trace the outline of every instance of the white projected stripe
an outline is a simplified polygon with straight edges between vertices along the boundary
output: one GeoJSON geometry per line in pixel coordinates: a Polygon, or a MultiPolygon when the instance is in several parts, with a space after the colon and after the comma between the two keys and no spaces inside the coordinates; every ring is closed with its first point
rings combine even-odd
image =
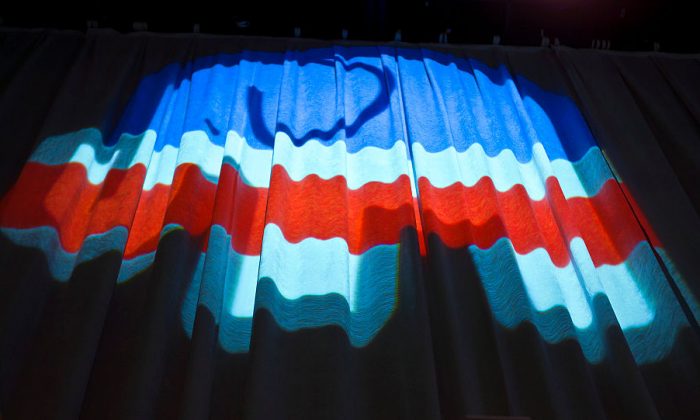
{"type": "MultiPolygon", "coordinates": [[[[53,165],[69,162],[81,163],[87,170],[89,181],[94,184],[102,183],[110,169],[125,169],[141,163],[148,168],[143,189],[148,190],[157,184],[170,185],[177,166],[187,163],[197,165],[205,176],[213,182],[217,182],[221,169],[222,162],[234,166],[248,185],[259,187],[269,187],[272,164],[282,165],[293,180],[298,181],[312,174],[325,179],[343,175],[351,189],[357,189],[369,182],[391,183],[404,174],[414,179],[405,143],[398,139],[391,148],[386,150],[372,146],[366,147],[355,153],[348,153],[344,141],[326,145],[314,140],[297,147],[285,133],[277,133],[273,150],[256,149],[249,146],[245,139],[233,131],[229,131],[224,147],[212,144],[204,131],[193,131],[183,134],[179,147],[168,145],[155,152],[156,133],[150,129],[141,136],[123,135],[115,146],[104,147],[99,130],[87,129],[66,135],[48,138],[37,149],[32,157],[33,161],[53,165]]],[[[561,159],[549,160],[542,145],[537,142],[533,147],[533,160],[521,164],[511,150],[504,150],[494,157],[489,157],[480,144],[475,143],[462,153],[450,148],[434,153],[427,152],[420,143],[412,145],[413,159],[417,176],[427,178],[434,187],[442,188],[458,182],[471,187],[484,177],[489,177],[499,191],[505,191],[516,185],[523,185],[532,199],[539,200],[545,196],[545,180],[549,177],[557,177],[566,198],[593,196],[606,181],[612,177],[599,149],[591,148],[580,161],[574,163],[561,159]]]]}
{"type": "Polygon", "coordinates": [[[482,178],[486,176],[490,177],[498,191],[506,191],[519,184],[524,186],[530,198],[534,200],[541,200],[545,195],[545,180],[549,177],[556,177],[566,198],[575,197],[588,197],[594,195],[607,180],[612,176],[598,148],[591,148],[580,161],[574,163],[561,159],[549,160],[543,146],[539,143],[534,144],[532,152],[534,158],[526,163],[520,163],[511,150],[504,150],[494,157],[489,157],[479,143],[474,143],[465,151],[459,152],[453,147],[434,153],[427,152],[420,143],[413,143],[413,155],[417,178],[426,177],[434,187],[443,188],[458,182],[466,186],[473,186],[482,178]]]}
{"type": "MultiPolygon", "coordinates": [[[[647,302],[637,283],[652,281],[652,278],[638,278],[628,269],[628,264],[653,267],[657,266],[648,244],[642,242],[635,248],[627,262],[616,265],[594,266],[583,239],[575,238],[569,243],[573,261],[562,268],[554,265],[545,249],[539,248],[525,255],[521,255],[514,251],[509,240],[504,238],[498,241],[491,248],[484,250],[474,246],[470,246],[484,283],[489,290],[489,285],[504,284],[520,277],[532,307],[540,312],[545,312],[557,306],[566,307],[575,326],[580,329],[585,329],[591,326],[593,319],[591,304],[594,294],[607,295],[621,329],[626,329],[646,326],[654,320],[654,308],[647,302]],[[515,266],[510,266],[508,259],[515,258],[515,266]]],[[[646,276],[652,276],[654,281],[663,282],[662,274],[659,270],[646,272],[646,276]]],[[[491,298],[498,300],[507,298],[506,294],[514,291],[503,290],[491,298]]]]}

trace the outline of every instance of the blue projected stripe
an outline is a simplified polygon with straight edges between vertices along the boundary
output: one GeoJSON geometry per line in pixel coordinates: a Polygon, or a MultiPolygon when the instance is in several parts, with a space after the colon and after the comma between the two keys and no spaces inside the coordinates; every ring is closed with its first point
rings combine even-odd
{"type": "Polygon", "coordinates": [[[338,48],[281,53],[255,52],[201,58],[184,66],[172,65],[142,80],[120,123],[106,144],[116,144],[120,133],[140,134],[150,129],[160,133],[154,147],[157,152],[167,145],[177,146],[184,132],[204,131],[214,145],[224,145],[227,131],[237,131],[253,148],[272,149],[276,132],[286,133],[297,146],[313,139],[327,146],[342,140],[351,154],[369,146],[390,149],[397,138],[404,138],[404,127],[411,143],[420,143],[427,152],[438,152],[452,147],[461,152],[478,142],[492,158],[504,150],[511,150],[520,162],[531,161],[533,145],[541,143],[550,159],[578,160],[596,144],[575,104],[567,97],[545,92],[523,78],[513,79],[504,66],[492,68],[473,60],[456,58],[429,51],[380,47],[357,51],[338,48]],[[405,109],[405,115],[396,114],[399,107],[405,109]],[[401,73],[401,87],[397,81],[397,72],[401,73]],[[403,108],[399,99],[399,88],[402,92],[403,108]],[[154,97],[163,99],[154,103],[154,97]]]}

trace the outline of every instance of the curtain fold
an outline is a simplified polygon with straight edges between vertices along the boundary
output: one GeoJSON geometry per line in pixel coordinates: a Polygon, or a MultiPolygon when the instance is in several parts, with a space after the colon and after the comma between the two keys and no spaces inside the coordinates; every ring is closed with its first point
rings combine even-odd
{"type": "Polygon", "coordinates": [[[462,418],[466,416],[523,416],[533,418],[693,418],[700,415],[699,269],[695,260],[700,251],[697,174],[700,161],[698,57],[531,48],[410,46],[236,37],[121,35],[99,29],[85,34],[48,31],[0,31],[0,125],[3,147],[0,198],[0,413],[7,418],[462,418]]]}

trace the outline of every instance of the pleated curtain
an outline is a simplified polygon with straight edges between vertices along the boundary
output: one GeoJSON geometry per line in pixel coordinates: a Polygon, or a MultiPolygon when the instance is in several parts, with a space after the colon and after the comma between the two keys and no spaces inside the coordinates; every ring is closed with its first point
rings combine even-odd
{"type": "Polygon", "coordinates": [[[697,418],[700,414],[699,282],[700,228],[700,62],[697,56],[617,53],[554,48],[460,47],[186,35],[121,34],[99,29],[86,34],[55,31],[5,31],[0,33],[0,131],[2,138],[0,198],[0,412],[4,418],[464,418],[471,416],[505,416],[534,418],[697,418]]]}

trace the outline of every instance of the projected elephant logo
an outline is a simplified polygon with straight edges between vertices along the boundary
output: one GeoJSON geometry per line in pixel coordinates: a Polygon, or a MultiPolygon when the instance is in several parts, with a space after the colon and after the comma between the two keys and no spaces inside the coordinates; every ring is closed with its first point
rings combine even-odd
{"type": "Polygon", "coordinates": [[[94,127],[46,138],[34,152],[13,189],[2,199],[1,232],[15,244],[42,249],[54,280],[68,282],[76,266],[109,252],[119,252],[122,261],[113,278],[123,286],[150,269],[149,276],[179,278],[181,319],[184,330],[192,336],[198,309],[207,309],[219,327],[219,344],[230,353],[248,351],[255,312],[264,309],[286,331],[334,325],[342,328],[353,347],[364,347],[378,335],[400,305],[403,275],[422,276],[421,264],[439,264],[436,248],[465,249],[474,261],[495,319],[507,329],[529,321],[548,342],[576,338],[592,363],[604,357],[603,326],[621,327],[637,360],[647,362],[663,357],[673,343],[665,331],[680,328],[679,310],[650,247],[620,188],[574,104],[566,97],[550,94],[523,78],[514,79],[504,67],[492,68],[480,62],[431,52],[418,59],[414,50],[348,48],[341,51],[313,50],[296,52],[292,58],[277,53],[247,52],[238,55],[210,57],[167,68],[142,80],[116,127],[106,134],[94,127]],[[180,231],[189,245],[174,252],[161,252],[164,239],[180,231]],[[440,89],[430,83],[446,83],[459,89],[440,89]]]}

